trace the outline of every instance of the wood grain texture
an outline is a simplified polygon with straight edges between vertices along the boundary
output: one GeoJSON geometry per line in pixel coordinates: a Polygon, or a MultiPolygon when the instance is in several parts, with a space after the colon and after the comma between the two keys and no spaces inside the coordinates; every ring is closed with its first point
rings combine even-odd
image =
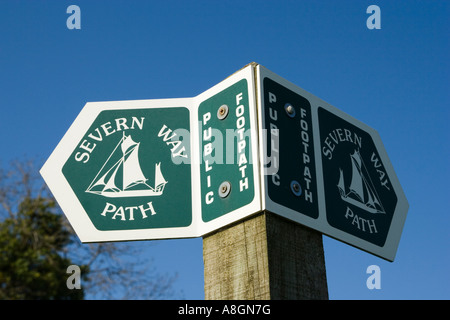
{"type": "Polygon", "coordinates": [[[268,212],[263,212],[245,220],[212,233],[203,238],[203,249],[205,288],[205,299],[246,299],[250,300],[271,299],[328,299],[328,295],[322,237],[320,233],[287,220],[268,212]]]}

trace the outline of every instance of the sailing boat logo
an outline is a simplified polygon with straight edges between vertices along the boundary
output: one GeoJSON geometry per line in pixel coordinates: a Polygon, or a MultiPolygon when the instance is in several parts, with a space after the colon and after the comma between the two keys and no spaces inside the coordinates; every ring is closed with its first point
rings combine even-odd
{"type": "Polygon", "coordinates": [[[374,214],[378,213],[385,214],[385,211],[364,163],[358,150],[356,150],[350,156],[352,171],[351,181],[348,188],[345,187],[345,184],[343,171],[340,167],[340,177],[337,186],[340,193],[341,199],[366,211],[374,214]]]}
{"type": "Polygon", "coordinates": [[[140,142],[134,142],[130,134],[127,136],[124,132],[122,137],[101,168],[85,192],[113,198],[153,196],[159,196],[163,194],[164,188],[167,183],[161,172],[161,163],[155,163],[155,177],[154,186],[147,184],[148,180],[142,171],[139,161],[139,150],[140,142]]]}

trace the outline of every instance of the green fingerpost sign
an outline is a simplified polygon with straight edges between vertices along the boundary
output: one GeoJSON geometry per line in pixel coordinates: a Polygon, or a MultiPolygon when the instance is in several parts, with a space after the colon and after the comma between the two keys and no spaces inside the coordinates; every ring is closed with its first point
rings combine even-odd
{"type": "Polygon", "coordinates": [[[251,154],[252,142],[252,134],[250,128],[250,117],[248,84],[246,79],[243,79],[199,104],[200,141],[201,161],[200,167],[201,177],[201,193],[202,221],[208,222],[252,202],[254,195],[253,159],[251,154]]]}
{"type": "Polygon", "coordinates": [[[95,227],[100,230],[122,230],[177,227],[187,226],[192,222],[191,201],[191,178],[190,165],[177,160],[189,159],[189,148],[177,132],[189,131],[189,111],[185,108],[170,108],[107,110],[101,112],[80,140],[77,147],[64,165],[62,171],[64,175],[95,227]]]}

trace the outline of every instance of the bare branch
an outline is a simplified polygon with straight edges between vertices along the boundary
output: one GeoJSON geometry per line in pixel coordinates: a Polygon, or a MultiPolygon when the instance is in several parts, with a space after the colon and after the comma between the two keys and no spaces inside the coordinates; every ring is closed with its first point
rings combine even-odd
{"type": "MultiPolygon", "coordinates": [[[[61,254],[80,265],[87,265],[89,269],[88,277],[90,281],[83,281],[83,287],[88,298],[97,299],[136,299],[140,298],[149,299],[159,299],[173,295],[171,290],[173,283],[176,279],[176,275],[162,275],[156,272],[151,259],[144,259],[140,253],[142,249],[138,243],[131,242],[127,243],[108,243],[82,244],[74,232],[68,221],[58,206],[54,209],[54,213],[62,215],[64,228],[72,234],[72,242],[64,248],[61,254]]],[[[0,222],[6,218],[17,219],[18,204],[25,198],[46,198],[56,202],[38,172],[37,160],[18,160],[13,162],[6,168],[0,168],[0,222]]],[[[40,237],[34,236],[35,242],[40,237]]]]}

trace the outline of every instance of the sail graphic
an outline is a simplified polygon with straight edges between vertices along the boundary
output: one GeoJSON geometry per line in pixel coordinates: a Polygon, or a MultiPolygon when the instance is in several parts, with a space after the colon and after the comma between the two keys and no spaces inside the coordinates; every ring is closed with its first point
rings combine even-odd
{"type": "Polygon", "coordinates": [[[339,179],[337,186],[341,195],[341,199],[371,213],[378,213],[385,214],[385,211],[378,195],[368,173],[359,151],[355,150],[350,156],[352,171],[351,181],[349,186],[346,190],[345,186],[343,170],[341,168],[339,179]]]}
{"type": "Polygon", "coordinates": [[[163,176],[161,170],[161,163],[155,163],[155,182],[153,187],[147,183],[148,180],[142,171],[139,161],[139,151],[140,143],[134,141],[130,135],[126,136],[123,132],[123,136],[108,158],[87,189],[86,192],[114,198],[125,197],[156,196],[162,195],[165,185],[168,183],[163,176]]]}

